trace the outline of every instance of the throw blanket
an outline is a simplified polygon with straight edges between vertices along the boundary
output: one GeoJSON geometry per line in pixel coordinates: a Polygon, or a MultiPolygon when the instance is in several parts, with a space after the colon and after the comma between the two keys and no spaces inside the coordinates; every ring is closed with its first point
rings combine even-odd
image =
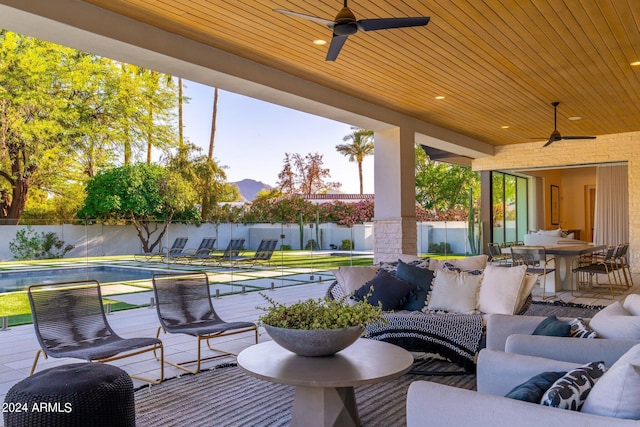
{"type": "Polygon", "coordinates": [[[469,372],[475,372],[475,357],[479,349],[483,333],[482,315],[452,314],[442,314],[405,311],[386,313],[385,317],[390,323],[381,326],[367,325],[366,332],[370,338],[389,342],[400,346],[410,351],[414,351],[436,353],[457,364],[469,372]]]}
{"type": "MultiPolygon", "coordinates": [[[[480,347],[484,330],[483,328],[482,315],[425,313],[420,311],[401,311],[385,313],[384,317],[388,320],[388,324],[379,326],[373,325],[367,325],[365,329],[368,337],[398,345],[410,351],[420,352],[435,353],[459,365],[467,372],[471,373],[475,372],[475,357],[480,347]]],[[[341,287],[334,281],[327,290],[326,298],[339,300],[346,297],[341,287]]]]}

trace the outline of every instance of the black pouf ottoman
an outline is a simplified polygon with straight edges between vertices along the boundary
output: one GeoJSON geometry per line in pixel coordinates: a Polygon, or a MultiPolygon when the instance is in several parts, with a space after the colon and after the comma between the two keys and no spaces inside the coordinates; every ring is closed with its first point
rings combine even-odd
{"type": "Polygon", "coordinates": [[[132,380],[126,372],[117,367],[101,363],[77,363],[56,367],[41,371],[15,384],[6,395],[3,407],[4,427],[85,427],[89,426],[106,427],[135,426],[135,406],[132,380]]]}

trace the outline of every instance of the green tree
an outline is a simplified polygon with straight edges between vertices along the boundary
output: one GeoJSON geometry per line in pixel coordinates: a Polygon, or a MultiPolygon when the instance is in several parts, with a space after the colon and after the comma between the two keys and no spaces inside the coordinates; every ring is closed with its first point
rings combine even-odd
{"type": "Polygon", "coordinates": [[[110,169],[100,172],[87,183],[85,203],[78,215],[83,218],[107,221],[117,221],[128,220],[132,222],[145,252],[152,252],[160,243],[172,220],[187,221],[199,221],[200,217],[196,207],[197,197],[196,191],[192,187],[182,176],[158,165],[139,163],[110,169]]]}
{"type": "Polygon", "coordinates": [[[192,144],[185,143],[182,147],[178,149],[177,153],[169,159],[168,168],[174,173],[181,175],[183,179],[187,181],[199,196],[199,200],[201,207],[201,218],[206,221],[212,220],[215,206],[220,202],[241,201],[241,196],[237,186],[230,184],[226,181],[226,175],[224,171],[224,167],[219,166],[215,160],[201,154],[202,149],[192,144]]]}
{"type": "Polygon", "coordinates": [[[348,144],[341,144],[336,146],[337,151],[347,157],[350,162],[356,162],[358,167],[358,173],[360,188],[360,194],[363,194],[363,179],[362,164],[365,157],[374,153],[374,143],[373,141],[374,135],[373,131],[352,127],[353,132],[343,138],[343,141],[352,141],[348,144]]]}
{"type": "Polygon", "coordinates": [[[474,188],[474,194],[479,194],[479,175],[470,168],[431,160],[419,145],[416,149],[416,202],[434,216],[447,219],[441,214],[448,211],[462,210],[469,211],[469,189],[474,188]]]}
{"type": "Polygon", "coordinates": [[[11,193],[10,202],[7,211],[0,214],[4,223],[17,224],[26,204],[29,188],[40,183],[46,174],[64,173],[64,167],[69,165],[70,144],[66,127],[70,110],[69,99],[71,95],[69,86],[71,64],[77,61],[73,50],[53,45],[46,42],[2,30],[0,36],[0,188],[11,193]]]}

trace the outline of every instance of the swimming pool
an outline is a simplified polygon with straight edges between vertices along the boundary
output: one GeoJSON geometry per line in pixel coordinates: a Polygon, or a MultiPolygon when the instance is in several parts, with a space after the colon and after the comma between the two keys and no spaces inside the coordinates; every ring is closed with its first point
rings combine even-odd
{"type": "Polygon", "coordinates": [[[109,266],[92,266],[88,267],[66,268],[41,269],[28,271],[10,272],[4,272],[0,273],[0,293],[10,292],[24,290],[29,286],[33,284],[62,282],[71,281],[77,281],[90,279],[97,280],[101,283],[106,283],[137,280],[146,279],[150,279],[154,273],[158,273],[160,271],[151,269],[129,268],[109,266]]]}

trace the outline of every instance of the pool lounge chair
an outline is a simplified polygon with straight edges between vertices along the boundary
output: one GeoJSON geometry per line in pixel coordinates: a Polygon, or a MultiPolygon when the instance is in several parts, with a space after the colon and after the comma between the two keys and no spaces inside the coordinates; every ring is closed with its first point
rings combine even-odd
{"type": "Polygon", "coordinates": [[[211,252],[215,246],[216,238],[212,237],[206,237],[202,239],[202,240],[198,248],[194,250],[185,250],[182,254],[177,257],[176,261],[181,261],[186,262],[190,264],[202,264],[211,257],[211,252]]]}
{"type": "Polygon", "coordinates": [[[171,248],[162,247],[159,252],[150,252],[146,253],[134,254],[134,259],[137,261],[150,261],[154,260],[158,258],[163,261],[168,261],[173,258],[180,256],[183,252],[187,242],[189,238],[185,237],[177,237],[174,242],[171,248]]]}
{"type": "Polygon", "coordinates": [[[28,296],[31,308],[35,333],[41,348],[36,353],[30,374],[35,372],[39,356],[59,358],[75,358],[88,361],[107,362],[152,351],[156,360],[160,362],[160,379],[152,379],[131,375],[131,377],[154,384],[162,382],[164,375],[164,353],[162,341],[156,338],[148,337],[122,338],[114,332],[106,319],[99,282],[92,280],[64,282],[33,285],[28,288],[28,296]]]}
{"type": "Polygon", "coordinates": [[[245,238],[236,238],[230,240],[223,254],[215,256],[211,256],[207,258],[207,261],[211,261],[219,265],[223,262],[227,261],[231,262],[232,259],[238,257],[240,253],[244,248],[245,238]]]}
{"type": "Polygon", "coordinates": [[[230,261],[234,263],[244,262],[251,263],[254,265],[259,262],[269,262],[274,252],[277,245],[278,241],[277,239],[263,239],[260,244],[256,252],[253,256],[238,256],[231,259],[230,261]]]}

